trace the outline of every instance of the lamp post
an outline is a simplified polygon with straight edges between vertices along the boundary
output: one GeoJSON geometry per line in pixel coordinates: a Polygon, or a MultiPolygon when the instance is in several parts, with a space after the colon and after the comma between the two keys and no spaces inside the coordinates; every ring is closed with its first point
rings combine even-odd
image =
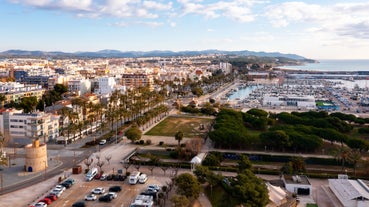
{"type": "Polygon", "coordinates": [[[44,180],[46,180],[47,167],[46,166],[46,160],[42,161],[44,162],[44,180]]]}

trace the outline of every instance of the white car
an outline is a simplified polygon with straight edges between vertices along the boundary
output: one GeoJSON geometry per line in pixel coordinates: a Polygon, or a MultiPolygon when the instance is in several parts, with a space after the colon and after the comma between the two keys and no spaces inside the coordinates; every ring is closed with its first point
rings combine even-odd
{"type": "Polygon", "coordinates": [[[105,189],[101,187],[99,187],[92,190],[93,195],[94,194],[101,194],[105,193],[105,189]]]}
{"type": "Polygon", "coordinates": [[[159,189],[161,189],[159,185],[155,184],[150,184],[152,185],[148,185],[147,188],[148,191],[153,191],[157,192],[161,190],[159,189]]]}
{"type": "Polygon", "coordinates": [[[50,191],[50,194],[57,195],[55,196],[60,197],[63,192],[64,191],[62,191],[59,189],[54,189],[50,191]]]}
{"type": "Polygon", "coordinates": [[[117,196],[118,195],[114,192],[110,192],[106,195],[108,195],[113,199],[115,199],[117,196]]]}
{"type": "Polygon", "coordinates": [[[144,184],[147,180],[148,178],[146,174],[142,173],[139,177],[138,179],[139,183],[144,184]]]}
{"type": "Polygon", "coordinates": [[[36,207],[45,207],[49,206],[45,203],[43,202],[39,202],[34,205],[36,207]]]}
{"type": "Polygon", "coordinates": [[[101,174],[100,180],[106,180],[106,179],[108,175],[107,174],[103,174],[102,176],[101,174]]]}
{"type": "Polygon", "coordinates": [[[94,201],[98,198],[97,197],[96,195],[91,193],[91,194],[85,196],[85,200],[88,201],[94,201]]]}
{"type": "Polygon", "coordinates": [[[101,145],[107,144],[105,143],[108,142],[104,139],[103,139],[98,143],[101,145]]]}
{"type": "Polygon", "coordinates": [[[61,190],[59,191],[63,192],[67,189],[63,186],[61,185],[56,185],[54,189],[61,190]]]}

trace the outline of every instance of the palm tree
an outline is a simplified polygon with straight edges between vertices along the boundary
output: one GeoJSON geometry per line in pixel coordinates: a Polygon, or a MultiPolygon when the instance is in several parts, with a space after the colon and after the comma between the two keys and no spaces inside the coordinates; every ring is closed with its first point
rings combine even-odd
{"type": "Polygon", "coordinates": [[[342,163],[342,168],[341,170],[343,173],[344,169],[346,160],[347,162],[349,157],[350,151],[349,149],[344,147],[341,147],[339,148],[333,152],[333,154],[336,160],[342,163]]]}
{"type": "Polygon", "coordinates": [[[175,140],[179,141],[178,142],[178,148],[180,148],[180,142],[182,141],[183,137],[184,136],[182,131],[178,131],[175,135],[175,140]]]}
{"type": "Polygon", "coordinates": [[[4,94],[0,94],[0,96],[1,108],[4,108],[4,103],[6,99],[5,95],[4,94]]]}
{"type": "Polygon", "coordinates": [[[352,164],[353,164],[354,172],[355,177],[356,175],[356,170],[357,166],[360,161],[362,156],[360,151],[358,150],[351,150],[348,157],[348,161],[352,164]]]}

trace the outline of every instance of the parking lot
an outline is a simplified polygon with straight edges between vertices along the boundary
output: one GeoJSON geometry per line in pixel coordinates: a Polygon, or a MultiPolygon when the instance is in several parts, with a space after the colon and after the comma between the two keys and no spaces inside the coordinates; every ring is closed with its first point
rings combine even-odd
{"type": "Polygon", "coordinates": [[[117,193],[117,197],[110,202],[104,202],[98,201],[99,195],[97,195],[97,200],[93,201],[85,201],[86,206],[102,207],[109,206],[129,206],[136,196],[146,189],[149,184],[157,184],[161,186],[166,185],[166,182],[169,181],[169,178],[162,176],[150,176],[145,184],[140,184],[132,185],[128,184],[127,178],[125,181],[117,181],[107,180],[101,181],[95,179],[89,182],[85,181],[85,174],[80,174],[71,176],[75,179],[75,184],[70,188],[65,190],[58,200],[54,201],[50,206],[72,206],[74,202],[80,201],[84,201],[85,196],[91,193],[94,188],[101,187],[105,188],[105,193],[109,192],[109,187],[118,185],[122,187],[122,191],[117,193]]]}

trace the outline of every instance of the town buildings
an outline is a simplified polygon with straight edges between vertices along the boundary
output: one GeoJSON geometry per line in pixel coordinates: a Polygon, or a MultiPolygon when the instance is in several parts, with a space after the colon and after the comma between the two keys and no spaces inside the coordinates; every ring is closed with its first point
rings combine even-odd
{"type": "Polygon", "coordinates": [[[0,130],[4,137],[12,143],[25,144],[31,143],[33,139],[39,138],[42,142],[46,142],[54,140],[59,136],[59,115],[56,115],[42,112],[24,113],[21,110],[10,109],[2,111],[0,115],[0,130]]]}

